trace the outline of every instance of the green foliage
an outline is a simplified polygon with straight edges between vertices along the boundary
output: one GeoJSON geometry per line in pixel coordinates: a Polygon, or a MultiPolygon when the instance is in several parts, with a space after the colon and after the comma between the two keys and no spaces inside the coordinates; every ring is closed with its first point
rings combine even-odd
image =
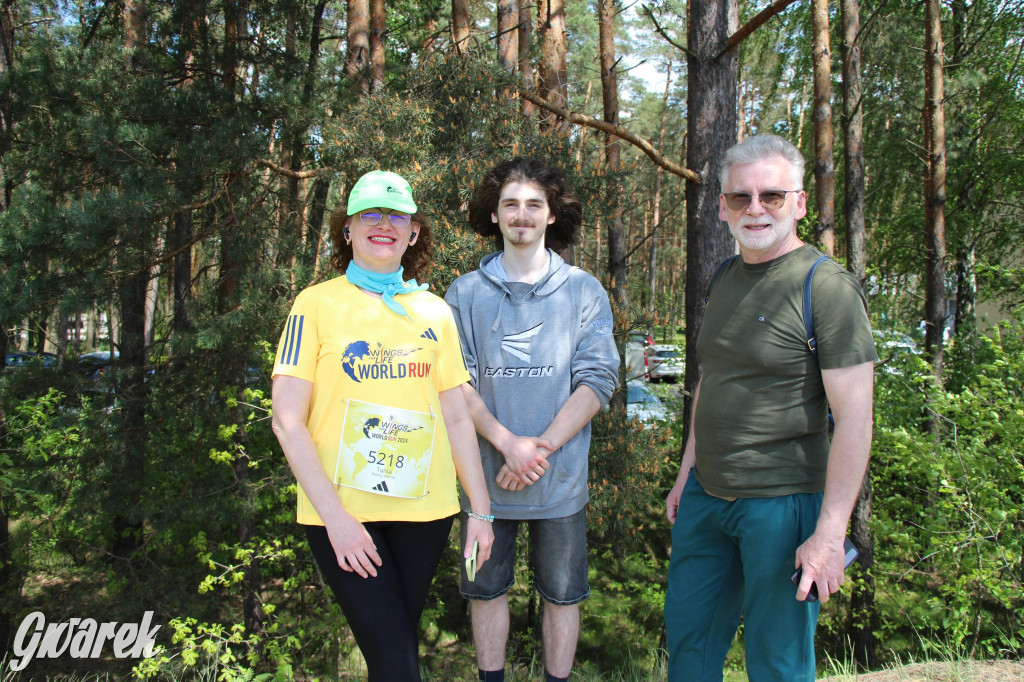
{"type": "Polygon", "coordinates": [[[1024,369],[1023,321],[1019,315],[982,339],[971,380],[958,394],[935,389],[923,376],[879,372],[872,471],[875,489],[876,577],[879,581],[879,605],[888,642],[895,633],[907,648],[916,645],[917,632],[924,643],[943,642],[972,656],[994,657],[1021,650],[1019,633],[1024,613],[1021,572],[1024,487],[1024,472],[1019,445],[1024,434],[1024,396],[1018,376],[1024,369]],[[925,408],[941,427],[938,442],[919,428],[925,408]]]}
{"type": "Polygon", "coordinates": [[[588,533],[597,546],[611,550],[618,556],[641,548],[650,541],[652,533],[665,528],[664,511],[664,490],[654,484],[664,479],[676,455],[668,426],[659,425],[648,429],[639,420],[627,418],[623,411],[611,410],[597,414],[592,425],[590,484],[591,501],[588,511],[588,533]]]}

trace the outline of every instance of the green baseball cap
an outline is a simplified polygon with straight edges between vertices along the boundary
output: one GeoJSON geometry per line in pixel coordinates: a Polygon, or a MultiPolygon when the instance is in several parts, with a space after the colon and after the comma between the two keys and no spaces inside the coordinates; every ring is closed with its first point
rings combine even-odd
{"type": "Polygon", "coordinates": [[[350,216],[367,209],[381,207],[412,214],[416,213],[417,207],[414,201],[410,184],[401,176],[392,172],[376,170],[368,173],[359,178],[352,188],[348,198],[347,213],[350,216]]]}

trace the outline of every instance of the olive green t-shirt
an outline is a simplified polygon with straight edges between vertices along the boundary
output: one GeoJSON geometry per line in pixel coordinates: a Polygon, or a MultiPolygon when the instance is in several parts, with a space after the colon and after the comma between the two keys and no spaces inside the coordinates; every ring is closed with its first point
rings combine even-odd
{"type": "Polygon", "coordinates": [[[819,369],[841,368],[877,360],[863,292],[853,276],[833,261],[822,262],[814,274],[811,298],[818,352],[817,359],[808,350],[801,306],[803,282],[810,267],[821,253],[807,244],[770,262],[749,265],[737,257],[725,267],[713,283],[696,350],[702,366],[702,381],[694,422],[696,445],[696,476],[710,494],[721,497],[767,497],[823,491],[829,447],[827,432],[827,402],[819,369]]]}

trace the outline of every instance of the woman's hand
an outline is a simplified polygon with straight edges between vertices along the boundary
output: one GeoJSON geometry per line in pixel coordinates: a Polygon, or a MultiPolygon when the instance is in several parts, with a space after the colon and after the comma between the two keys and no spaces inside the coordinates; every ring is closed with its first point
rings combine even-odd
{"type": "Polygon", "coordinates": [[[478,543],[477,562],[476,562],[478,570],[489,558],[494,539],[492,523],[473,518],[468,518],[467,527],[466,544],[464,548],[464,558],[468,559],[472,554],[474,541],[478,543]]]}
{"type": "Polygon", "coordinates": [[[364,578],[377,576],[376,567],[381,566],[382,562],[371,537],[362,524],[349,514],[343,517],[326,523],[327,532],[336,555],[340,568],[348,572],[355,572],[364,578]]]}

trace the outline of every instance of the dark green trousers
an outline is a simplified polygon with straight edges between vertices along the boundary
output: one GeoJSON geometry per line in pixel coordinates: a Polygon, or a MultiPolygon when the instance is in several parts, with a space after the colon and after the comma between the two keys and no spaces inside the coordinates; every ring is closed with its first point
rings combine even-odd
{"type": "Polygon", "coordinates": [[[672,536],[672,550],[665,607],[670,682],[721,682],[725,658],[743,615],[746,668],[751,682],[813,682],[815,676],[814,635],[820,604],[795,600],[796,589],[789,579],[794,570],[795,549],[814,532],[821,505],[822,494],[800,494],[769,498],[742,498],[731,502],[706,494],[692,470],[683,492],[672,536]]]}

